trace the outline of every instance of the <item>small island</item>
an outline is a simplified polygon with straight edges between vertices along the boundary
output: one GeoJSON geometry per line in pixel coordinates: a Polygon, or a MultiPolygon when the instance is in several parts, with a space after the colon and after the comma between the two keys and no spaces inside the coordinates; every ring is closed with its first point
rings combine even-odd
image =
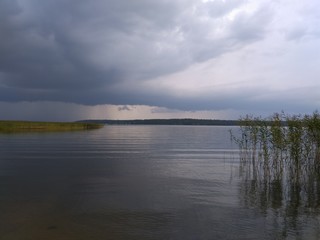
{"type": "Polygon", "coordinates": [[[86,130],[102,128],[103,124],[94,123],[72,122],[48,122],[26,121],[6,121],[0,120],[0,133],[22,132],[47,131],[53,132],[56,131],[67,131],[86,130]]]}

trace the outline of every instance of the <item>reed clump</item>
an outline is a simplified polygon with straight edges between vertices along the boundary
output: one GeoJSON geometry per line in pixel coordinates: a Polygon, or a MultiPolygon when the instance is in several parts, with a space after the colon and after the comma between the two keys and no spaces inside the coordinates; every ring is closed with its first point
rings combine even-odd
{"type": "Polygon", "coordinates": [[[28,132],[41,131],[67,131],[82,130],[97,129],[103,127],[103,125],[101,124],[90,123],[72,122],[45,122],[23,121],[0,121],[0,133],[28,132]]]}
{"type": "Polygon", "coordinates": [[[276,113],[267,118],[255,117],[248,115],[239,120],[240,123],[239,132],[231,132],[232,140],[237,143],[240,151],[240,170],[246,170],[247,177],[265,185],[271,187],[273,183],[278,182],[283,187],[293,186],[293,191],[297,191],[306,196],[312,197],[313,193],[306,191],[302,189],[314,189],[305,186],[311,185],[315,186],[315,189],[320,189],[320,113],[317,111],[310,115],[287,115],[283,113],[276,113]]]}
{"type": "Polygon", "coordinates": [[[231,138],[238,145],[240,154],[240,200],[245,206],[257,208],[274,223],[280,223],[279,232],[276,233],[278,239],[286,239],[290,237],[290,232],[295,231],[298,224],[307,222],[315,216],[320,216],[320,115],[317,111],[310,115],[287,115],[282,112],[274,114],[267,118],[255,117],[248,115],[240,119],[240,125],[237,132],[231,132],[231,138]]]}

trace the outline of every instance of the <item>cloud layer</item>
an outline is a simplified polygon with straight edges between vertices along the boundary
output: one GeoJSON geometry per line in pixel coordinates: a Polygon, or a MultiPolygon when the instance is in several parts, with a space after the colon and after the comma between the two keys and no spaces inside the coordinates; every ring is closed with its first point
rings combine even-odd
{"type": "Polygon", "coordinates": [[[299,1],[281,1],[219,0],[209,1],[191,0],[161,1],[137,0],[132,1],[116,0],[77,0],[2,0],[0,4],[0,101],[6,102],[27,101],[55,101],[90,105],[105,104],[134,105],[139,104],[187,110],[228,109],[261,109],[273,111],[275,103],[283,109],[306,108],[315,108],[320,101],[316,90],[319,86],[317,78],[320,57],[315,54],[319,48],[319,5],[315,0],[302,5],[299,1]],[[305,92],[309,94],[308,98],[302,97],[305,92]]]}

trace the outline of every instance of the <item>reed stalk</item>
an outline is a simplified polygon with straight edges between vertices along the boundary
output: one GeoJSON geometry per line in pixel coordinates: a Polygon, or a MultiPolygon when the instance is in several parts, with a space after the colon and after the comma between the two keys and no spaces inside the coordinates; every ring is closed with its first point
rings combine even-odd
{"type": "Polygon", "coordinates": [[[277,113],[268,118],[255,117],[247,115],[239,120],[240,124],[239,133],[236,134],[232,133],[232,138],[238,145],[241,153],[240,162],[242,169],[246,168],[250,173],[254,181],[260,181],[267,189],[271,189],[274,184],[281,184],[283,189],[288,189],[286,196],[289,198],[297,198],[297,195],[303,191],[306,196],[310,197],[313,192],[320,188],[320,115],[317,111],[310,115],[286,115],[282,112],[281,114],[277,113]]]}
{"type": "Polygon", "coordinates": [[[320,211],[320,115],[317,111],[310,115],[286,115],[282,112],[281,114],[276,113],[267,118],[256,118],[248,115],[241,119],[238,133],[232,132],[232,139],[241,144],[240,172],[240,178],[241,182],[240,186],[241,200],[246,207],[258,207],[261,212],[266,216],[273,216],[275,222],[280,222],[283,226],[275,239],[285,239],[290,238],[290,230],[296,230],[296,225],[304,215],[309,219],[319,215],[320,211]],[[268,215],[270,209],[272,209],[272,214],[268,215]]]}

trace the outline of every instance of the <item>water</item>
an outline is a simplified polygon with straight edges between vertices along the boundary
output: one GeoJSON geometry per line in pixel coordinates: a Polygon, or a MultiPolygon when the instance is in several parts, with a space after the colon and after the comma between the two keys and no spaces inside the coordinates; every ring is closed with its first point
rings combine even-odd
{"type": "Polygon", "coordinates": [[[309,208],[298,201],[288,203],[276,194],[277,189],[271,194],[266,192],[240,170],[237,149],[232,145],[227,127],[183,126],[107,126],[98,130],[79,132],[11,134],[0,134],[0,240],[15,239],[78,239],[211,239],[320,239],[319,220],[319,212],[316,204],[309,208]]]}

